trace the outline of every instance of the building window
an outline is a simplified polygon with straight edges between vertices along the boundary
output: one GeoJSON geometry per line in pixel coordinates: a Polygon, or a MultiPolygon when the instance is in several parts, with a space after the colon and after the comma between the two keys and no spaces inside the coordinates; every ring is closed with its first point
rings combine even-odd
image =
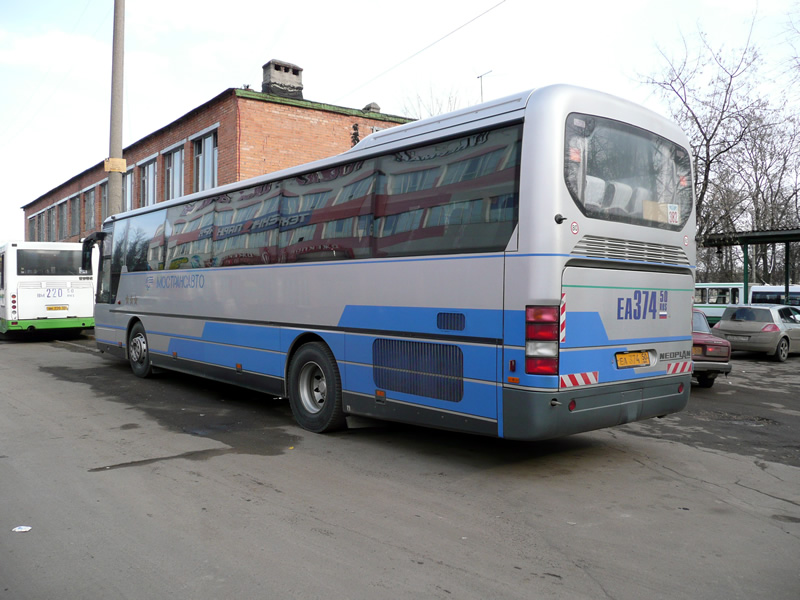
{"type": "Polygon", "coordinates": [[[133,191],[133,175],[131,170],[123,174],[122,195],[122,212],[125,212],[131,209],[132,205],[133,191]]]}
{"type": "Polygon", "coordinates": [[[194,141],[194,192],[214,188],[217,184],[218,153],[217,142],[217,132],[215,131],[210,134],[194,141]]]}
{"type": "Polygon", "coordinates": [[[77,196],[69,199],[70,221],[70,235],[75,236],[80,234],[80,200],[77,196]]]}
{"type": "Polygon", "coordinates": [[[43,212],[38,215],[37,220],[37,234],[36,241],[46,241],[46,212],[43,212]]]}
{"type": "Polygon", "coordinates": [[[36,241],[36,217],[31,217],[28,221],[27,226],[28,224],[27,241],[36,241]]]}
{"type": "Polygon", "coordinates": [[[67,202],[63,202],[58,205],[57,213],[58,215],[58,237],[60,241],[66,238],[68,229],[67,209],[68,207],[67,202]]]}
{"type": "Polygon", "coordinates": [[[109,200],[108,191],[108,184],[109,183],[105,182],[100,185],[101,203],[101,224],[109,215],[109,208],[108,204],[109,200]]]}
{"type": "Polygon", "coordinates": [[[95,190],[92,189],[84,193],[84,229],[88,232],[94,231],[96,226],[95,223],[95,190]]]}
{"type": "Polygon", "coordinates": [[[156,199],[156,161],[154,160],[140,167],[140,207],[155,205],[156,199]]]}
{"type": "Polygon", "coordinates": [[[183,168],[184,152],[183,147],[164,155],[164,199],[167,200],[177,198],[183,195],[183,168]]]}
{"type": "Polygon", "coordinates": [[[48,236],[46,241],[56,241],[56,210],[54,206],[47,211],[48,223],[48,236]]]}

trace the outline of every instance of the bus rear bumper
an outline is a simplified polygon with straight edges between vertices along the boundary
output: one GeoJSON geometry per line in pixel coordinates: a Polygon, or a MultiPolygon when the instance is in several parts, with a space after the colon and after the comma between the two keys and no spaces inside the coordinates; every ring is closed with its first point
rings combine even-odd
{"type": "Polygon", "coordinates": [[[94,318],[65,317],[63,318],[29,319],[23,320],[0,320],[0,332],[26,331],[57,330],[80,330],[94,328],[94,318]]]}
{"type": "Polygon", "coordinates": [[[502,438],[522,440],[543,440],[622,424],[678,412],[684,409],[688,402],[691,383],[691,374],[633,381],[620,384],[581,387],[549,392],[507,388],[503,388],[502,419],[502,438]]]}

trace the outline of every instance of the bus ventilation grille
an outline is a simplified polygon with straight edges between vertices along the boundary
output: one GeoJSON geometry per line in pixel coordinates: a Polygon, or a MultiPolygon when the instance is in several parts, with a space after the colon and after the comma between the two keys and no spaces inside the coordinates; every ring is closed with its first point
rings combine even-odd
{"type": "Polygon", "coordinates": [[[465,315],[460,313],[437,313],[437,327],[441,330],[463,331],[465,328],[465,315]]]}
{"type": "Polygon", "coordinates": [[[453,402],[459,402],[463,396],[463,354],[459,346],[383,339],[376,339],[373,345],[373,377],[377,388],[453,402]]]}
{"type": "Polygon", "coordinates": [[[571,254],[576,255],[603,259],[641,262],[687,266],[691,265],[684,249],[680,247],[649,243],[638,241],[607,238],[592,236],[585,236],[574,248],[571,254]]]}

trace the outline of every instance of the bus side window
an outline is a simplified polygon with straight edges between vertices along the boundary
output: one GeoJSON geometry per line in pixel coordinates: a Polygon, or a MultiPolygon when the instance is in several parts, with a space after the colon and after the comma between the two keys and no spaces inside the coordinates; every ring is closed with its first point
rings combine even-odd
{"type": "Polygon", "coordinates": [[[739,304],[739,289],[734,287],[731,291],[731,303],[734,304],[739,304]]]}
{"type": "Polygon", "coordinates": [[[729,288],[709,288],[709,303],[714,304],[728,304],[729,292],[730,292],[729,288]]]}

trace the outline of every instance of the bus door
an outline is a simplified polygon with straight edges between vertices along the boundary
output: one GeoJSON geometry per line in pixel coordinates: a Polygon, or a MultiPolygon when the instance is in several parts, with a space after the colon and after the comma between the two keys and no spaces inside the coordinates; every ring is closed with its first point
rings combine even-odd
{"type": "Polygon", "coordinates": [[[572,266],[564,269],[562,281],[562,316],[559,358],[559,387],[562,391],[566,388],[613,383],[633,382],[632,389],[636,387],[635,379],[691,373],[691,311],[693,299],[693,280],[690,274],[655,272],[649,274],[618,269],[601,269],[572,266]]]}

